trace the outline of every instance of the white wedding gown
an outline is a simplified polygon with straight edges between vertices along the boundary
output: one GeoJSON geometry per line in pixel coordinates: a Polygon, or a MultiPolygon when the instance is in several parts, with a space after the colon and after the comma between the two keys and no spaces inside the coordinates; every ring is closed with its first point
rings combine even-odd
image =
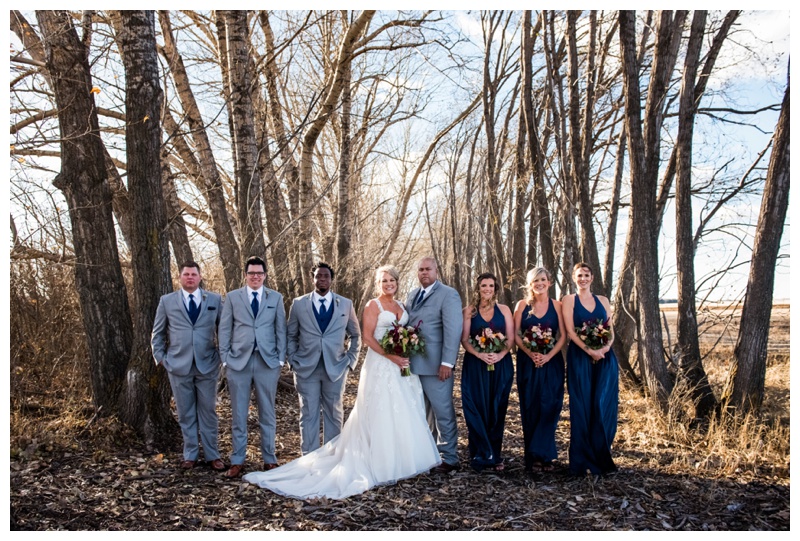
{"type": "MultiPolygon", "coordinates": [[[[243,476],[245,480],[284,496],[301,499],[321,497],[340,499],[361,493],[375,486],[388,484],[423,473],[440,464],[440,456],[425,417],[422,388],[417,375],[402,377],[398,365],[369,348],[361,372],[356,402],[339,435],[320,448],[278,468],[264,472],[254,472],[243,476]]],[[[379,304],[380,310],[374,335],[377,340],[381,339],[396,319],[391,311],[384,310],[379,304]]],[[[404,309],[400,324],[407,324],[408,316],[404,309]]]]}

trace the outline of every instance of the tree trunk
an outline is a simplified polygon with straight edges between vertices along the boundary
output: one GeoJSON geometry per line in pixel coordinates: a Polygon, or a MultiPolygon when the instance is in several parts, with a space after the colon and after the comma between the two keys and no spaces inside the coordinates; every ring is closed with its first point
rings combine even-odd
{"type": "MultiPolygon", "coordinates": [[[[696,114],[701,99],[707,86],[709,78],[719,54],[731,28],[742,11],[732,10],[727,13],[722,24],[715,35],[710,48],[705,57],[703,68],[694,88],[694,95],[693,114],[696,114]]],[[[674,147],[669,159],[664,175],[659,193],[657,205],[660,221],[665,211],[675,173],[677,147],[674,147]]]]}
{"type": "Polygon", "coordinates": [[[313,201],[313,156],[314,148],[323,128],[329,120],[342,92],[346,71],[357,40],[367,27],[375,14],[375,10],[364,10],[349,26],[341,41],[336,59],[333,66],[333,73],[331,83],[322,99],[320,111],[303,134],[299,181],[300,187],[300,224],[299,247],[302,263],[302,273],[305,291],[311,289],[310,269],[313,265],[311,247],[311,230],[310,214],[313,201]]]}
{"type": "Polygon", "coordinates": [[[175,189],[174,180],[167,161],[166,147],[162,147],[161,152],[162,188],[163,189],[169,227],[169,237],[176,264],[178,267],[184,262],[194,260],[187,232],[180,201],[175,189]]]}
{"type": "MultiPolygon", "coordinates": [[[[538,231],[538,251],[541,257],[542,265],[555,276],[556,269],[552,237],[552,228],[544,181],[545,173],[542,153],[534,108],[532,84],[532,57],[535,40],[542,26],[542,15],[538,17],[535,27],[531,27],[531,10],[526,10],[523,17],[523,78],[521,103],[525,113],[525,123],[531,163],[530,168],[532,179],[532,206],[530,227],[533,231],[529,236],[529,245],[528,266],[533,267],[537,264],[536,249],[536,235],[538,231]]],[[[555,297],[555,283],[549,290],[551,296],[555,297]]]]}
{"type": "Polygon", "coordinates": [[[256,132],[259,143],[259,165],[262,171],[262,194],[265,212],[265,221],[269,242],[268,247],[271,257],[275,274],[274,280],[287,303],[302,292],[297,287],[299,269],[293,260],[296,252],[291,249],[293,243],[286,229],[292,218],[291,213],[296,213],[297,209],[292,207],[293,196],[290,195],[288,209],[282,191],[281,178],[290,194],[297,192],[298,182],[298,171],[285,130],[283,120],[282,108],[279,98],[278,81],[279,77],[274,39],[267,12],[263,11],[259,13],[259,21],[265,37],[265,54],[262,71],[265,81],[263,91],[259,77],[253,91],[253,100],[263,112],[265,118],[256,125],[256,132]],[[268,154],[268,139],[272,135],[277,145],[277,154],[282,162],[276,170],[275,163],[277,156],[268,154]]]}
{"type": "Polygon", "coordinates": [[[222,59],[224,71],[228,73],[228,89],[230,97],[230,108],[236,184],[236,203],[241,245],[242,267],[247,257],[252,256],[266,257],[266,248],[263,233],[261,215],[261,180],[256,166],[257,152],[254,123],[254,111],[250,92],[254,76],[251,72],[249,60],[249,34],[246,10],[226,10],[218,12],[225,25],[225,41],[227,53],[222,59]]]}
{"type": "Polygon", "coordinates": [[[754,242],[752,259],[733,363],[721,401],[728,414],[742,415],[760,409],[764,396],[768,336],[774,289],[774,274],[789,201],[790,171],[790,86],[787,82],[779,119],[773,138],[773,149],[770,160],[754,242]]]}
{"type": "MultiPolygon", "coordinates": [[[[722,25],[715,36],[706,58],[694,92],[695,96],[695,111],[703,94],[721,48],[728,33],[740,12],[732,11],[727,14],[722,25]]],[[[614,314],[615,342],[614,348],[623,371],[627,372],[631,365],[629,356],[635,340],[635,329],[629,328],[637,322],[618,308],[614,314]]],[[[638,313],[630,296],[633,287],[634,275],[633,263],[634,255],[630,243],[626,248],[622,265],[619,272],[617,292],[615,296],[615,305],[619,307],[626,303],[631,314],[638,313]]],[[[658,215],[660,225],[674,176],[676,155],[674,150],[670,158],[662,181],[657,203],[658,215]]],[[[645,50],[645,39],[649,30],[651,12],[648,12],[648,17],[644,24],[638,61],[640,65],[645,50]]],[[[632,370],[629,375],[636,377],[632,370]]]]}
{"type": "MultiPolygon", "coordinates": [[[[122,233],[122,241],[129,246],[130,227],[130,207],[126,189],[112,159],[103,143],[103,150],[107,171],[107,181],[111,191],[113,212],[122,233]]],[[[40,62],[46,63],[44,47],[38,35],[25,18],[19,11],[13,10],[10,17],[11,28],[24,45],[31,58],[40,62]]],[[[53,82],[46,68],[42,74],[49,87],[53,89],[53,82]]]]}
{"type": "Polygon", "coordinates": [[[177,424],[170,411],[171,392],[166,372],[154,364],[149,338],[160,297],[173,289],[170,276],[168,223],[161,178],[160,152],[161,138],[160,120],[163,97],[159,83],[158,64],[155,36],[155,11],[119,11],[120,27],[117,37],[125,70],[126,90],[126,156],[128,167],[128,184],[133,210],[132,260],[134,287],[137,303],[134,344],[120,409],[120,419],[135,429],[138,434],[158,445],[166,445],[176,436],[177,424]]]}
{"type": "Polygon", "coordinates": [[[713,411],[716,401],[701,361],[698,334],[695,291],[694,256],[695,252],[693,238],[691,189],[692,179],[692,145],[695,103],[694,90],[705,26],[706,12],[702,10],[695,10],[686,54],[680,99],[678,135],[676,143],[677,153],[676,210],[676,249],[678,284],[678,307],[677,330],[678,380],[682,381],[696,405],[696,416],[705,417],[713,411]]]}
{"type": "Polygon", "coordinates": [[[564,99],[563,76],[560,70],[564,55],[565,41],[562,37],[557,44],[555,26],[555,13],[551,11],[544,27],[545,31],[544,47],[548,77],[546,85],[552,114],[552,130],[554,135],[557,158],[561,166],[558,172],[558,181],[562,187],[558,218],[555,225],[554,237],[561,235],[561,243],[554,243],[554,261],[561,261],[562,276],[561,291],[565,293],[574,289],[570,278],[572,266],[580,256],[577,241],[575,219],[576,188],[572,176],[572,170],[567,143],[568,137],[566,105],[564,99]]]}
{"type": "Polygon", "coordinates": [[[170,67],[170,73],[183,109],[186,122],[197,152],[197,159],[202,175],[202,183],[201,190],[208,204],[224,274],[226,290],[231,290],[240,286],[242,281],[241,258],[239,247],[231,225],[224,197],[224,191],[205,125],[191,87],[182,58],[177,50],[172,32],[168,11],[159,11],[159,18],[164,42],[163,55],[170,67]]]}
{"type": "MultiPolygon", "coordinates": [[[[597,294],[606,295],[599,258],[593,223],[593,210],[590,191],[588,158],[592,143],[592,114],[594,90],[593,78],[594,74],[595,22],[593,17],[590,33],[587,73],[586,100],[584,111],[583,128],[580,121],[580,96],[582,92],[579,84],[578,69],[577,34],[576,23],[579,12],[570,9],[567,13],[567,24],[569,71],[569,86],[570,152],[573,190],[577,196],[579,221],[581,229],[580,251],[582,260],[592,266],[594,277],[593,288],[597,294]]],[[[565,267],[565,272],[571,270],[565,267]]]]}
{"type": "Polygon", "coordinates": [[[524,108],[520,107],[518,123],[518,129],[515,158],[515,172],[513,218],[510,234],[511,255],[510,260],[511,267],[510,274],[510,289],[513,296],[517,297],[525,281],[525,246],[526,242],[525,221],[526,211],[530,204],[530,199],[528,194],[527,169],[525,157],[526,147],[526,137],[524,113],[524,108]]]}
{"type": "Polygon", "coordinates": [[[662,12],[659,24],[643,130],[642,123],[638,70],[635,45],[635,12],[626,10],[620,12],[620,40],[622,51],[625,92],[626,126],[630,142],[632,188],[631,193],[631,212],[635,273],[635,286],[639,311],[639,360],[645,382],[653,399],[664,410],[673,385],[664,361],[661,323],[659,311],[658,270],[658,232],[655,212],[657,179],[659,138],[662,116],[661,112],[662,100],[666,90],[666,56],[670,42],[672,18],[670,13],[662,12]]]}
{"type": "Polygon", "coordinates": [[[37,11],[36,15],[42,33],[46,67],[57,105],[61,143],[61,170],[52,183],[63,192],[68,206],[76,262],[74,270],[89,358],[93,405],[105,415],[115,414],[133,341],[133,332],[126,288],[121,269],[112,215],[112,197],[107,182],[103,145],[101,141],[88,61],[88,52],[80,40],[67,11],[37,11]]]}
{"type": "Polygon", "coordinates": [[[618,138],[614,177],[609,213],[607,231],[607,243],[603,274],[605,291],[610,295],[613,290],[613,272],[615,253],[616,235],[623,175],[627,141],[625,129],[623,125],[618,138]]]}
{"type": "Polygon", "coordinates": [[[353,220],[351,215],[350,190],[351,150],[351,138],[350,134],[352,99],[351,88],[352,78],[350,62],[348,59],[344,72],[341,102],[340,126],[340,155],[337,188],[336,226],[335,230],[336,240],[336,267],[341,274],[337,287],[339,292],[347,297],[352,295],[349,284],[355,282],[356,278],[352,273],[351,266],[349,261],[352,237],[353,220]]]}
{"type": "Polygon", "coordinates": [[[506,247],[501,228],[501,222],[502,218],[499,197],[499,176],[497,164],[497,153],[498,149],[497,138],[495,131],[495,111],[498,87],[500,82],[498,78],[493,79],[490,71],[491,51],[496,31],[503,32],[502,11],[495,11],[488,14],[482,13],[482,19],[484,43],[483,84],[483,116],[486,139],[486,175],[484,180],[487,186],[488,216],[488,224],[491,242],[491,249],[489,253],[488,267],[496,269],[498,282],[502,288],[502,292],[498,292],[498,298],[507,302],[511,294],[508,286],[509,268],[506,256],[506,247]]]}

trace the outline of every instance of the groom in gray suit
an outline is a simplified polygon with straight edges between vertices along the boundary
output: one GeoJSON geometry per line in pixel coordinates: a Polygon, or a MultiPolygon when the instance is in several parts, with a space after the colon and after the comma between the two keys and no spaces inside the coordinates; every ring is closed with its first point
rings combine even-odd
{"type": "Polygon", "coordinates": [[[198,264],[189,260],[181,265],[179,278],[181,289],[161,297],[157,310],[151,337],[151,347],[155,362],[166,369],[175,400],[184,443],[182,469],[192,469],[197,461],[199,453],[198,426],[206,460],[214,470],[220,471],[225,469],[218,450],[218,419],[216,411],[216,387],[220,360],[215,338],[220,318],[221,295],[199,289],[202,278],[198,264]]]}
{"type": "Polygon", "coordinates": [[[323,415],[323,439],[325,444],[340,433],[344,418],[342,401],[348,368],[355,369],[360,345],[360,329],[352,301],[330,291],[335,272],[327,263],[319,262],[312,269],[315,287],[313,292],[294,299],[290,310],[288,326],[288,361],[295,375],[295,386],[298,392],[301,410],[300,418],[301,446],[302,453],[306,454],[320,447],[320,408],[323,415]]]}
{"type": "Polygon", "coordinates": [[[424,257],[418,263],[418,279],[421,286],[411,291],[406,302],[410,325],[415,325],[422,320],[420,331],[425,341],[425,353],[410,357],[411,372],[417,374],[422,385],[429,423],[443,460],[433,471],[447,473],[458,469],[457,442],[458,436],[453,397],[454,378],[453,371],[458,355],[462,330],[462,307],[460,297],[456,290],[441,283],[438,279],[438,265],[433,257],[424,257]]]}
{"type": "Polygon", "coordinates": [[[231,466],[225,475],[232,478],[239,477],[244,469],[247,441],[247,422],[251,391],[251,386],[255,388],[261,437],[260,440],[264,471],[276,468],[275,443],[276,428],[275,400],[280,373],[286,354],[286,321],[282,294],[264,286],[266,271],[266,263],[259,257],[250,257],[245,264],[246,287],[228,292],[223,308],[219,329],[220,354],[226,370],[232,410],[232,445],[231,466]]]}

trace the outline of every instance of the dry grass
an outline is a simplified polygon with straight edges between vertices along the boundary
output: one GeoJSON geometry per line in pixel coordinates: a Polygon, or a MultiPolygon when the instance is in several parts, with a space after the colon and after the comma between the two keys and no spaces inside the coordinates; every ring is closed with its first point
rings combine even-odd
{"type": "MultiPolygon", "coordinates": [[[[674,394],[670,405],[671,414],[665,415],[650,401],[643,398],[638,391],[622,383],[620,395],[620,424],[615,447],[632,447],[640,450],[640,464],[633,462],[632,467],[654,467],[666,472],[679,473],[693,472],[708,477],[752,477],[765,475],[782,479],[788,483],[790,462],[789,393],[788,381],[789,361],[788,355],[771,356],[767,372],[767,388],[765,401],[759,416],[749,415],[742,419],[721,420],[715,417],[701,424],[684,412],[692,409],[678,388],[674,394]]],[[[721,366],[728,363],[729,356],[716,354],[707,358],[706,365],[713,388],[718,396],[728,372],[721,366]]]]}

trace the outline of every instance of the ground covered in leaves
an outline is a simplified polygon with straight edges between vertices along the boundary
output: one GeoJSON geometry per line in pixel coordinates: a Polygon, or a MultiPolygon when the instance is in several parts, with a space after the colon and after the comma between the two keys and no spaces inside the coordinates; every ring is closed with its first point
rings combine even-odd
{"type": "MultiPolygon", "coordinates": [[[[147,448],[112,420],[91,420],[89,415],[70,442],[35,433],[12,442],[10,484],[11,530],[789,530],[790,489],[788,448],[784,460],[772,460],[764,451],[733,465],[706,444],[697,446],[642,430],[643,401],[632,391],[622,390],[619,429],[613,452],[620,472],[604,477],[572,477],[566,470],[569,422],[566,400],[558,433],[560,467],[552,473],[525,474],[521,462],[522,434],[515,386],[508,414],[504,450],[507,467],[503,473],[475,473],[468,468],[465,425],[459,411],[461,471],[446,474],[426,474],[340,501],[298,501],[278,496],[239,480],[228,480],[204,465],[187,472],[180,470],[180,435],[172,449],[147,448]]],[[[299,456],[297,397],[291,388],[281,387],[278,397],[278,451],[281,464],[299,456]]],[[[220,444],[224,459],[230,451],[230,423],[227,390],[220,393],[220,444]]],[[[248,465],[256,468],[260,461],[255,409],[251,409],[248,465]]],[[[349,377],[346,408],[351,407],[357,388],[357,372],[349,377]]],[[[456,385],[456,407],[460,411],[460,396],[456,385]]]]}

